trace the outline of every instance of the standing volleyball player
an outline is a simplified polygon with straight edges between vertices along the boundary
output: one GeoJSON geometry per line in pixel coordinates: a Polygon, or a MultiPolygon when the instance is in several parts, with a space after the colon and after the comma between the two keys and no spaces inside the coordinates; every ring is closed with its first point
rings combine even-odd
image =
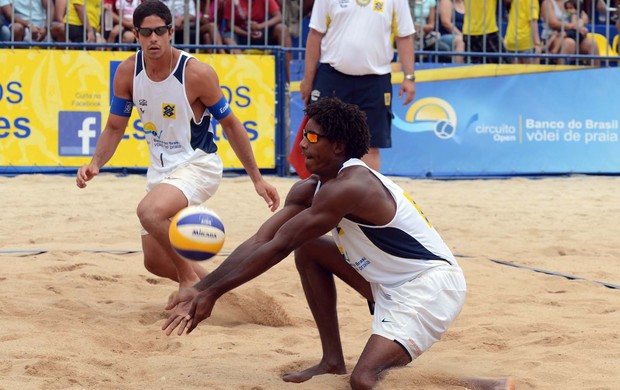
{"type": "Polygon", "coordinates": [[[133,15],[134,33],[141,47],[139,51],[119,65],[114,78],[114,95],[107,124],[99,139],[91,162],[78,170],[76,180],[78,187],[83,188],[112,157],[124,134],[134,105],[138,109],[145,131],[150,153],[150,164],[147,174],[147,193],[136,209],[142,228],[142,242],[145,268],[155,275],[179,282],[179,288],[191,287],[208,273],[196,263],[188,262],[178,257],[171,246],[168,237],[169,219],[185,206],[203,203],[214,195],[221,181],[223,166],[213,139],[212,117],[217,119],[233,149],[254,184],[256,192],[263,197],[273,212],[279,207],[279,196],[276,189],[262,178],[255,161],[247,133],[239,120],[232,112],[220,88],[218,77],[212,67],[171,46],[171,39],[174,33],[171,12],[165,4],[157,0],[148,0],[137,7],[133,15]]]}

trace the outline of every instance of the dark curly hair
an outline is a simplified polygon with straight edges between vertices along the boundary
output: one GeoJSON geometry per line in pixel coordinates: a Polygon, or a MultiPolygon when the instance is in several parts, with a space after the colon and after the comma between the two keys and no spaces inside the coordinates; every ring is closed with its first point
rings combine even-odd
{"type": "Polygon", "coordinates": [[[170,10],[166,4],[159,0],[145,0],[134,10],[133,17],[133,23],[136,28],[139,28],[146,17],[151,16],[155,16],[159,17],[163,20],[166,25],[172,25],[172,15],[170,10]]]}
{"type": "Polygon", "coordinates": [[[356,105],[345,103],[339,99],[334,97],[328,97],[319,100],[309,105],[306,109],[306,115],[321,126],[324,136],[331,141],[343,141],[345,145],[347,154],[349,158],[360,158],[368,152],[370,141],[370,134],[365,113],[359,109],[356,105]]]}

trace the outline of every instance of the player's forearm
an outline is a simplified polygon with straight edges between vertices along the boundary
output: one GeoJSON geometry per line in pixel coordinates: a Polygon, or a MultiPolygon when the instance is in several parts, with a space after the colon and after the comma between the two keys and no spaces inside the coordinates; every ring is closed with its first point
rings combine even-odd
{"type": "Polygon", "coordinates": [[[225,132],[228,140],[233,150],[243,166],[246,172],[250,177],[253,183],[255,183],[262,178],[262,177],[256,163],[249,139],[247,134],[241,122],[235,117],[227,127],[222,123],[225,132]]]}
{"type": "Polygon", "coordinates": [[[239,286],[240,286],[262,274],[284,259],[287,255],[291,253],[292,249],[279,248],[272,242],[261,245],[253,246],[242,257],[238,257],[238,261],[230,262],[230,268],[224,269],[218,274],[214,271],[195,286],[200,290],[208,292],[208,294],[217,298],[239,286]],[[197,287],[203,283],[202,287],[197,287]]]}
{"type": "Polygon", "coordinates": [[[227,258],[224,262],[195,285],[193,286],[200,291],[204,291],[218,280],[225,278],[242,264],[244,260],[248,258],[259,246],[255,239],[255,235],[251,239],[247,240],[236,248],[227,258]]]}
{"type": "MultiPolygon", "coordinates": [[[[223,263],[194,286],[201,292],[212,286],[218,281],[229,277],[238,270],[246,268],[253,254],[264,245],[272,240],[282,225],[306,208],[304,205],[297,204],[295,199],[291,200],[287,198],[287,204],[279,211],[268,219],[259,229],[255,234],[240,245],[231,253],[223,263]]],[[[299,194],[299,187],[293,187],[289,193],[289,197],[293,198],[299,194]]]]}
{"type": "Polygon", "coordinates": [[[99,168],[103,167],[113,156],[123,136],[123,132],[121,131],[106,128],[102,133],[97,143],[94,154],[90,163],[95,165],[99,168]]]}

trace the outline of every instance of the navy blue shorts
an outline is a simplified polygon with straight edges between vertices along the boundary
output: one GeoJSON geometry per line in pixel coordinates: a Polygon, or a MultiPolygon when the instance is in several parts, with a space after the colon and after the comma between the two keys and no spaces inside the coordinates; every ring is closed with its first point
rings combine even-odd
{"type": "Polygon", "coordinates": [[[391,123],[392,119],[391,102],[392,93],[391,74],[381,75],[370,75],[356,76],[343,74],[327,64],[321,62],[317,70],[309,103],[315,102],[322,97],[337,97],[347,103],[357,105],[366,115],[371,135],[370,148],[391,148],[391,123]]]}
{"type": "MultiPolygon", "coordinates": [[[[71,42],[85,42],[84,35],[84,27],[80,25],[73,25],[69,24],[68,26],[69,28],[69,32],[68,37],[71,42]]],[[[91,27],[92,30],[95,37],[96,37],[96,31],[95,29],[91,27]]]]}

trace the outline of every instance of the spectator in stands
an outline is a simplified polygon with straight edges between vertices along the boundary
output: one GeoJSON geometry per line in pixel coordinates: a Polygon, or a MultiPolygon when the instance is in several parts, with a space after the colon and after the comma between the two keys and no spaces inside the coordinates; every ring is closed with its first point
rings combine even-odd
{"type": "MultiPolygon", "coordinates": [[[[224,38],[228,40],[228,44],[233,45],[276,45],[284,47],[292,47],[292,40],[287,26],[283,23],[282,14],[276,0],[256,0],[251,2],[251,14],[248,0],[226,0],[224,8],[224,19],[225,23],[224,32],[224,38]],[[232,10],[233,6],[235,11],[233,16],[232,10]],[[265,12],[267,4],[267,15],[265,12]]],[[[286,52],[285,57],[285,64],[286,80],[290,82],[290,74],[289,67],[292,56],[292,52],[286,52]]]]}
{"type": "Polygon", "coordinates": [[[174,27],[175,31],[173,43],[178,44],[196,44],[196,5],[194,0],[187,0],[188,10],[187,9],[189,25],[185,26],[185,8],[186,0],[160,0],[165,3],[171,11],[174,19],[174,27]],[[185,42],[184,36],[186,27],[189,29],[189,41],[185,42]]]}
{"type": "Polygon", "coordinates": [[[136,43],[136,39],[134,34],[133,17],[133,12],[142,1],[143,0],[116,0],[113,7],[113,26],[107,38],[107,43],[112,43],[119,42],[119,34],[120,36],[120,42],[127,44],[136,43]]]}
{"type": "Polygon", "coordinates": [[[429,51],[451,51],[450,47],[440,39],[441,35],[436,27],[436,0],[409,0],[409,5],[416,32],[414,42],[416,51],[422,50],[429,51]]]}
{"type": "Polygon", "coordinates": [[[5,18],[8,22],[13,41],[23,41],[40,42],[46,40],[48,36],[48,32],[47,27],[49,23],[47,14],[48,0],[0,0],[0,7],[5,18]]]}
{"type": "MultiPolygon", "coordinates": [[[[198,22],[200,34],[201,44],[222,46],[223,43],[220,32],[224,4],[223,0],[207,0],[202,3],[202,9],[198,22]]],[[[226,54],[226,50],[222,49],[217,49],[215,52],[222,54],[226,54]]],[[[237,54],[238,51],[232,54],[237,54]]]]}
{"type": "MultiPolygon", "coordinates": [[[[539,54],[542,52],[542,46],[539,34],[538,23],[540,8],[539,0],[508,0],[510,7],[508,24],[504,40],[507,49],[516,53],[539,54]]],[[[532,57],[518,57],[515,62],[525,64],[539,64],[541,59],[532,57]]]]}
{"type": "MultiPolygon", "coordinates": [[[[439,0],[439,21],[440,19],[439,31],[441,35],[441,41],[445,43],[452,51],[459,52],[463,52],[465,48],[463,38],[462,29],[465,11],[465,8],[463,0],[439,0]]],[[[463,56],[455,56],[452,62],[459,63],[463,63],[464,59],[463,56]]]]}
{"type": "Polygon", "coordinates": [[[67,0],[54,0],[54,11],[52,20],[50,28],[50,34],[53,40],[57,42],[65,42],[67,39],[66,35],[65,22],[65,18],[67,7],[67,0]]]}
{"type": "Polygon", "coordinates": [[[302,36],[302,20],[305,18],[310,16],[314,2],[314,0],[276,0],[283,14],[284,23],[288,26],[291,37],[296,38],[302,36]]]}
{"type": "Polygon", "coordinates": [[[1,10],[0,13],[0,42],[5,41],[10,41],[11,39],[11,33],[8,26],[8,23],[5,18],[4,14],[1,10]]]}
{"type": "Polygon", "coordinates": [[[605,23],[607,20],[607,3],[611,4],[613,0],[584,0],[583,3],[582,8],[587,14],[594,22],[605,23]],[[593,9],[593,3],[595,3],[594,10],[593,9]]]}
{"type": "MultiPolygon", "coordinates": [[[[564,7],[565,0],[543,0],[541,11],[541,15],[544,22],[542,36],[546,43],[549,53],[554,54],[576,54],[599,55],[598,47],[592,39],[587,36],[588,31],[586,25],[588,22],[588,15],[582,10],[576,25],[566,20],[566,13],[564,7]],[[567,31],[572,29],[580,32],[573,37],[567,31]]],[[[600,62],[594,59],[593,65],[598,66],[600,62]]],[[[561,58],[558,63],[562,64],[566,61],[561,58]]]]}
{"type": "Polygon", "coordinates": [[[69,40],[72,42],[105,43],[103,36],[99,33],[100,28],[102,4],[102,0],[89,0],[84,8],[84,0],[69,0],[66,19],[68,23],[69,40]]]}
{"type": "Polygon", "coordinates": [[[564,20],[566,24],[565,28],[565,32],[566,36],[573,39],[577,42],[577,35],[579,35],[579,39],[583,40],[587,37],[588,29],[584,26],[580,27],[579,18],[580,20],[579,13],[580,13],[577,9],[577,4],[576,0],[565,0],[564,4],[565,12],[564,16],[564,20]]]}
{"type": "MultiPolygon", "coordinates": [[[[571,18],[572,28],[567,31],[567,38],[573,38],[576,42],[577,51],[579,54],[590,55],[600,55],[598,46],[594,40],[588,37],[589,30],[588,30],[587,25],[589,22],[589,17],[585,10],[578,7],[578,0],[567,0],[565,3],[565,8],[567,5],[573,10],[569,11],[571,18]]],[[[591,63],[595,66],[599,66],[601,61],[595,60],[591,63]]]]}
{"type": "MultiPolygon", "coordinates": [[[[497,0],[464,0],[466,12],[463,27],[463,37],[466,51],[484,53],[500,53],[506,51],[499,30],[496,19],[497,11],[497,0]]],[[[472,56],[469,60],[473,63],[499,63],[508,61],[497,56],[472,56]]]]}
{"type": "MultiPolygon", "coordinates": [[[[565,23],[566,25],[564,6],[563,4],[564,0],[543,0],[541,7],[541,17],[543,21],[543,28],[541,37],[545,44],[546,50],[549,54],[567,54],[571,55],[576,53],[576,42],[572,39],[567,39],[565,32],[565,23]]],[[[560,59],[557,61],[560,65],[565,63],[565,59],[560,59]]]]}

